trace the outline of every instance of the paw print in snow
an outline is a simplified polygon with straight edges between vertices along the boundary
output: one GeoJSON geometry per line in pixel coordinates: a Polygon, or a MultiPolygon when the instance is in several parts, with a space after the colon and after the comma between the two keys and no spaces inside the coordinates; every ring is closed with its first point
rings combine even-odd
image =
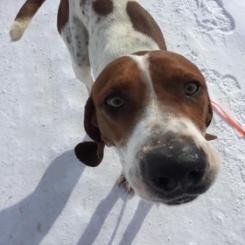
{"type": "Polygon", "coordinates": [[[235,29],[235,23],[234,19],[230,13],[225,9],[223,3],[219,0],[195,0],[196,2],[197,8],[195,13],[195,17],[198,24],[200,28],[203,28],[205,32],[215,31],[219,31],[223,33],[227,33],[230,32],[235,29]]]}
{"type": "Polygon", "coordinates": [[[240,121],[241,124],[244,124],[245,118],[245,96],[239,83],[236,77],[229,74],[222,75],[222,74],[215,70],[208,69],[204,69],[202,70],[205,75],[209,89],[210,94],[212,99],[219,103],[222,106],[234,115],[235,118],[240,121]]]}

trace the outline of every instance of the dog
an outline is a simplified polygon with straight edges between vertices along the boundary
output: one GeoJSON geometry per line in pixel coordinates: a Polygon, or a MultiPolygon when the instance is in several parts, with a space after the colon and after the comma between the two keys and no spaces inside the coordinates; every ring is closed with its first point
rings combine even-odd
{"type": "MultiPolygon", "coordinates": [[[[209,188],[216,178],[220,164],[216,151],[209,141],[217,137],[206,132],[213,115],[211,104],[205,79],[198,67],[181,55],[167,50],[164,38],[160,28],[150,14],[135,0],[61,0],[58,12],[57,27],[70,53],[75,73],[78,79],[84,82],[90,94],[85,107],[84,124],[85,130],[90,140],[78,144],[75,149],[75,154],[80,161],[89,166],[95,167],[101,163],[105,146],[112,146],[119,154],[122,166],[122,174],[121,181],[141,197],[154,203],[161,203],[171,205],[176,205],[186,203],[195,199],[209,188]]],[[[32,18],[46,0],[27,0],[18,13],[10,31],[10,35],[13,41],[19,40],[30,23],[32,18]]]]}

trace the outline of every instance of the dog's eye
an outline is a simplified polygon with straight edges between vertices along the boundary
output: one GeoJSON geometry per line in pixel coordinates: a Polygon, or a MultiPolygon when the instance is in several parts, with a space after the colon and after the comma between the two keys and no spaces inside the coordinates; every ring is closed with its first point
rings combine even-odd
{"type": "Polygon", "coordinates": [[[112,96],[114,97],[110,97],[105,100],[106,105],[107,105],[114,108],[119,108],[123,106],[124,105],[124,101],[123,98],[122,98],[118,96],[112,96]]]}
{"type": "Polygon", "coordinates": [[[200,86],[199,82],[195,81],[191,81],[191,82],[186,83],[184,88],[185,90],[185,94],[188,96],[192,96],[199,92],[200,86]]]}

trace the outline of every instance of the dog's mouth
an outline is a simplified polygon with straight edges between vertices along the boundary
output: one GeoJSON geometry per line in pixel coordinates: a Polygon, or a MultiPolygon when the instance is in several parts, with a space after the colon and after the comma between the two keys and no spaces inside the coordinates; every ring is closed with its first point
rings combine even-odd
{"type": "MultiPolygon", "coordinates": [[[[142,185],[131,186],[132,189],[129,190],[132,191],[136,193],[142,198],[144,199],[152,202],[165,204],[171,206],[175,206],[189,203],[193,201],[199,197],[200,193],[191,194],[187,193],[175,193],[174,195],[170,196],[166,196],[161,193],[154,191],[150,190],[148,186],[144,184],[143,185],[141,184],[142,185]]],[[[128,182],[126,179],[126,183],[128,182]]]]}
{"type": "Polygon", "coordinates": [[[197,195],[186,195],[184,196],[178,197],[174,199],[172,199],[166,202],[167,205],[179,205],[188,203],[194,200],[199,196],[197,195]]]}

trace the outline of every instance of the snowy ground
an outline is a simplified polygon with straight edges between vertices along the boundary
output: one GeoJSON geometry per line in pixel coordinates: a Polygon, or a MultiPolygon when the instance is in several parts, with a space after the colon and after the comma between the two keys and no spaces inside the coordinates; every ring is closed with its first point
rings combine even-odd
{"type": "MultiPolygon", "coordinates": [[[[34,245],[40,243],[44,245],[110,245],[208,245],[245,245],[245,141],[216,115],[211,131],[216,133],[219,138],[216,144],[224,163],[218,179],[211,190],[194,202],[183,206],[175,207],[162,206],[158,207],[152,206],[136,197],[130,199],[122,190],[112,187],[120,173],[117,155],[113,151],[107,150],[104,162],[96,169],[85,168],[74,158],[73,147],[84,135],[82,123],[83,108],[87,95],[84,87],[75,78],[72,70],[68,53],[56,30],[56,14],[59,0],[48,1],[38,13],[26,34],[20,42],[12,44],[9,42],[8,29],[23,0],[0,0],[0,72],[1,76],[0,101],[0,245],[34,245]]],[[[169,49],[185,55],[193,61],[205,72],[212,97],[241,122],[245,123],[245,1],[237,0],[142,0],[143,5],[153,14],[163,30],[169,49]]]]}

